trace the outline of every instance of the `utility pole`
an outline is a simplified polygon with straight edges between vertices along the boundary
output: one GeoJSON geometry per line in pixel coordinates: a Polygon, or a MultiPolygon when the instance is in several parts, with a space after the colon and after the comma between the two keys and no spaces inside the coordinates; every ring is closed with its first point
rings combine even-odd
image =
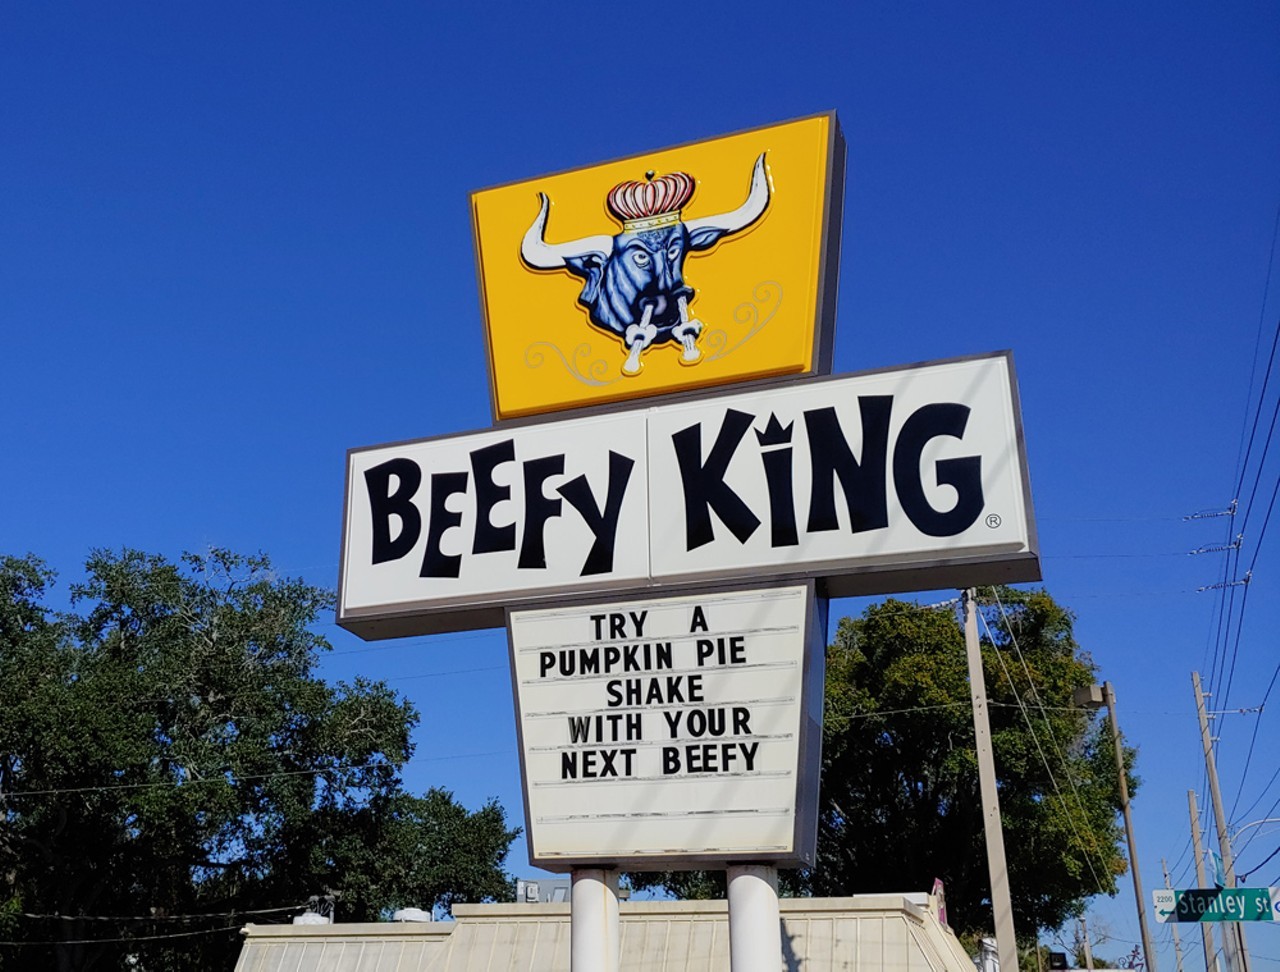
{"type": "MultiPolygon", "coordinates": [[[[1207,887],[1204,864],[1204,859],[1199,822],[1199,813],[1194,790],[1188,790],[1188,801],[1191,824],[1191,831],[1196,872],[1197,886],[1203,888],[1207,887]]],[[[1217,964],[1211,923],[1201,922],[1206,972],[1216,972],[1217,964]]]]}
{"type": "Polygon", "coordinates": [[[1018,972],[1019,968],[997,787],[976,615],[976,590],[969,588],[963,592],[965,642],[972,701],[980,785],[998,955],[1001,972],[1018,972]]]}
{"type": "Polygon", "coordinates": [[[1086,965],[1088,972],[1094,972],[1094,968],[1092,952],[1088,932],[1086,919],[1081,917],[1080,922],[1084,954],[1086,965]]]}
{"type": "Polygon", "coordinates": [[[1156,957],[1152,947],[1147,918],[1147,902],[1143,891],[1132,819],[1121,736],[1116,712],[1114,691],[1111,681],[1103,683],[1103,691],[1109,714],[1113,736],[1120,794],[1134,888],[1140,931],[1147,972],[1156,972],[1156,957]]]}
{"type": "MultiPolygon", "coordinates": [[[[1176,922],[1171,924],[1171,928],[1174,946],[1177,972],[1184,972],[1183,963],[1183,956],[1179,933],[1176,922]]],[[[1172,888],[1170,880],[1166,859],[1162,858],[1161,861],[1166,888],[1172,888]]]]}
{"type": "MultiPolygon", "coordinates": [[[[1193,672],[1192,677],[1204,754],[1210,787],[1210,791],[1227,887],[1236,887],[1236,882],[1233,857],[1209,730],[1207,713],[1199,673],[1193,672]]],[[[1239,922],[1232,922],[1223,931],[1229,961],[1233,972],[1250,972],[1250,962],[1243,927],[1239,922]]]]}

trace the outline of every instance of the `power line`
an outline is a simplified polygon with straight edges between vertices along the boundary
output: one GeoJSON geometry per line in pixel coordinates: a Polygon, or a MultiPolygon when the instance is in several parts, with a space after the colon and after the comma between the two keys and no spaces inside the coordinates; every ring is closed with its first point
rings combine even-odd
{"type": "MultiPolygon", "coordinates": [[[[1246,839],[1241,847],[1236,850],[1237,855],[1244,853],[1253,841],[1262,832],[1259,828],[1246,839]]],[[[1280,806],[1280,797],[1278,797],[1268,810],[1264,812],[1263,818],[1270,818],[1280,806]]]]}
{"type": "Polygon", "coordinates": [[[1260,864],[1242,874],[1241,881],[1245,880],[1256,871],[1265,866],[1280,853],[1280,846],[1277,846],[1260,864]]]}
{"type": "Polygon", "coordinates": [[[933,711],[968,706],[968,702],[958,702],[903,708],[851,714],[845,718],[852,719],[864,719],[882,716],[912,713],[927,711],[933,711]]]}
{"type": "Polygon", "coordinates": [[[1250,814],[1256,806],[1260,803],[1272,786],[1280,776],[1280,766],[1279,765],[1272,777],[1262,789],[1259,795],[1254,801],[1240,816],[1246,816],[1250,814]]]}
{"type": "Polygon", "coordinates": [[[1131,599],[1137,597],[1171,597],[1199,593],[1199,591],[1188,589],[1170,589],[1172,590],[1120,591],[1114,590],[1102,592],[1065,592],[1060,595],[1065,598],[1072,600],[1080,599],[1117,598],[1131,599]]]}
{"type": "MultiPolygon", "coordinates": [[[[1051,743],[1058,758],[1062,763],[1068,781],[1082,814],[1088,819],[1078,788],[1070,772],[1070,767],[1065,755],[1058,745],[1046,708],[1033,681],[1030,669],[1021,650],[1007,613],[996,589],[992,587],[992,593],[1005,628],[1027,680],[1032,697],[1039,709],[1051,743]]],[[[1021,700],[1015,689],[1015,696],[1021,706],[1021,700]]]]}
{"type": "MultiPolygon", "coordinates": [[[[1242,773],[1229,816],[1234,820],[1237,807],[1241,799],[1257,741],[1262,720],[1262,713],[1280,674],[1280,663],[1278,663],[1267,688],[1259,707],[1259,715],[1255,723],[1242,773]]],[[[1270,782],[1263,792],[1271,786],[1270,782]]],[[[1276,779],[1273,775],[1272,782],[1276,779]]],[[[1276,771],[1280,774],[1280,768],[1276,771]]]]}
{"type": "Polygon", "coordinates": [[[1183,871],[1192,865],[1193,861],[1187,859],[1185,865],[1183,860],[1187,858],[1192,846],[1192,842],[1190,836],[1188,836],[1182,848],[1171,869],[1175,876],[1175,882],[1180,883],[1183,871]]]}
{"type": "Polygon", "coordinates": [[[241,926],[233,925],[219,928],[178,932],[156,935],[107,938],[73,939],[36,941],[0,941],[0,947],[43,947],[73,945],[89,945],[142,942],[175,939],[234,932],[239,933],[241,926]]]}
{"type": "MultiPolygon", "coordinates": [[[[1215,659],[1210,671],[1210,689],[1217,692],[1225,675],[1226,685],[1221,694],[1221,704],[1227,704],[1233,684],[1249,590],[1246,584],[1238,616],[1235,620],[1236,636],[1229,653],[1227,647],[1230,640],[1231,616],[1234,612],[1234,589],[1228,599],[1226,632],[1215,648],[1215,659]]],[[[1239,466],[1236,487],[1237,501],[1243,495],[1243,488],[1275,363],[1277,345],[1280,341],[1280,318],[1274,332],[1267,366],[1242,461],[1239,466]]],[[[1256,497],[1263,477],[1280,413],[1280,396],[1277,395],[1265,441],[1258,460],[1238,533],[1242,537],[1247,535],[1256,497]]],[[[1280,485],[1280,477],[1277,478],[1262,529],[1255,543],[1250,570],[1245,575],[1246,581],[1258,559],[1280,485]]],[[[1265,321],[1266,294],[1269,289],[1271,266],[1274,261],[1276,239],[1274,233],[1264,293],[1262,317],[1265,321]]],[[[1236,572],[1239,567],[1241,551],[1237,549],[1233,552],[1236,572]]],[[[1228,553],[1227,561],[1232,561],[1232,553],[1228,553]]],[[[1253,371],[1256,371],[1256,351],[1253,371]]]]}
{"type": "Polygon", "coordinates": [[[1194,550],[1192,551],[1177,551],[1142,553],[1088,554],[1072,554],[1042,555],[1041,560],[1092,559],[1146,559],[1176,557],[1183,557],[1206,551],[1194,550]]]}
{"type": "MultiPolygon", "coordinates": [[[[1003,655],[991,632],[990,627],[984,615],[982,619],[995,653],[1020,709],[1037,752],[1049,778],[1051,784],[1063,807],[1067,821],[1080,847],[1099,893],[1106,893],[1107,889],[1101,880],[1094,866],[1091,854],[1096,846],[1096,834],[1090,833],[1093,838],[1093,847],[1083,839],[1076,825],[1075,816],[1068,803],[1045,756],[1026,708],[1022,702],[1015,683],[1004,661],[1003,655]]],[[[1076,790],[1076,798],[1082,813],[1087,821],[1087,816],[1076,790]]],[[[1015,638],[1005,616],[1006,627],[1011,639],[1015,638]]],[[[1074,789],[1074,782],[1067,771],[1068,780],[1074,789]]],[[[1066,762],[1063,758],[1064,771],[1068,770],[1066,762]]]]}
{"type": "Polygon", "coordinates": [[[0,800],[22,797],[121,791],[160,788],[173,788],[216,783],[234,784],[268,779],[332,773],[389,766],[396,769],[413,763],[443,761],[466,758],[476,759],[509,754],[509,749],[477,753],[465,753],[419,757],[414,757],[399,764],[373,761],[361,764],[349,764],[300,770],[238,776],[221,774],[196,777],[181,781],[155,781],[143,783],[101,785],[0,792],[0,800]]]}
{"type": "MultiPolygon", "coordinates": [[[[1252,363],[1249,372],[1250,378],[1245,405],[1245,417],[1242,425],[1232,512],[1232,526],[1234,530],[1235,512],[1243,491],[1270,382],[1275,364],[1277,345],[1280,341],[1280,318],[1274,331],[1266,369],[1256,405],[1253,404],[1253,391],[1258,365],[1258,354],[1261,346],[1277,243],[1280,239],[1280,205],[1273,222],[1273,234],[1268,254],[1252,363]],[[1246,445],[1245,426],[1249,428],[1246,445]]],[[[1236,535],[1241,541],[1247,532],[1255,500],[1262,478],[1280,410],[1280,396],[1278,396],[1260,458],[1258,462],[1240,528],[1236,535]]],[[[1227,636],[1222,638],[1222,615],[1219,616],[1219,641],[1215,644],[1214,663],[1210,667],[1210,690],[1217,692],[1221,682],[1214,672],[1227,669],[1227,644],[1230,628],[1230,616],[1234,607],[1234,590],[1227,606],[1227,636]]],[[[1230,671],[1221,702],[1227,705],[1239,652],[1239,632],[1243,627],[1248,591],[1247,586],[1237,621],[1237,636],[1231,651],[1230,671]]],[[[1266,529],[1265,522],[1256,544],[1250,571],[1256,563],[1266,529]]],[[[1235,566],[1238,571],[1241,550],[1238,545],[1234,552],[1235,566]]],[[[1233,556],[1230,552],[1223,567],[1229,570],[1233,556]]],[[[1271,506],[1266,519],[1269,523],[1271,506]]],[[[1276,487],[1280,490],[1280,476],[1276,487]]],[[[1276,499],[1273,491],[1272,506],[1276,499]]],[[[1224,583],[1228,575],[1224,572],[1224,583]]]]}
{"type": "Polygon", "coordinates": [[[1190,517],[1171,514],[1156,516],[1102,517],[1080,517],[1046,516],[1036,518],[1041,522],[1086,522],[1109,523],[1149,522],[1174,522],[1194,518],[1199,518],[1203,515],[1218,515],[1216,514],[1194,514],[1190,517]]]}
{"type": "MultiPolygon", "coordinates": [[[[1257,372],[1258,352],[1261,345],[1263,327],[1265,322],[1271,281],[1275,258],[1277,243],[1280,238],[1280,206],[1278,206],[1273,224],[1273,235],[1269,251],[1254,346],[1254,354],[1250,370],[1250,380],[1246,400],[1246,412],[1245,425],[1248,421],[1247,412],[1249,403],[1252,399],[1253,387],[1257,372]]],[[[1237,471],[1242,482],[1244,470],[1242,465],[1237,471]]],[[[1244,424],[1242,424],[1241,435],[1241,447],[1244,441],[1244,424]]]]}
{"type": "MultiPolygon", "coordinates": [[[[321,657],[331,657],[378,652],[407,647],[433,647],[446,645],[457,642],[469,642],[501,636],[489,631],[472,632],[447,635],[434,635],[403,639],[392,639],[387,643],[360,648],[332,650],[321,657]]],[[[336,625],[336,622],[323,622],[327,624],[336,625]]]]}
{"type": "MultiPolygon", "coordinates": [[[[1235,496],[1240,497],[1251,458],[1257,431],[1262,412],[1262,404],[1265,400],[1275,361],[1277,342],[1280,342],[1280,326],[1274,334],[1266,369],[1256,408],[1253,408],[1253,418],[1242,458],[1238,463],[1235,496]]],[[[1266,312],[1264,296],[1264,303],[1260,316],[1257,340],[1255,340],[1255,357],[1251,372],[1249,393],[1246,403],[1246,424],[1249,421],[1247,417],[1251,407],[1253,375],[1256,374],[1257,360],[1257,349],[1260,345],[1261,331],[1266,312]]],[[[1269,260],[1266,287],[1269,288],[1271,265],[1274,261],[1275,238],[1273,237],[1272,258],[1269,260]]],[[[1280,218],[1280,208],[1276,214],[1280,218]]]]}
{"type": "Polygon", "coordinates": [[[20,913],[20,917],[31,919],[40,919],[74,921],[93,921],[112,922],[135,921],[150,922],[192,920],[203,920],[213,918],[225,918],[271,914],[306,908],[305,902],[280,907],[248,910],[238,910],[226,912],[177,915],[123,916],[44,914],[20,913]]]}
{"type": "Polygon", "coordinates": [[[383,679],[380,681],[391,682],[426,679],[450,676],[499,671],[505,671],[510,668],[507,664],[466,669],[398,676],[383,679]]]}

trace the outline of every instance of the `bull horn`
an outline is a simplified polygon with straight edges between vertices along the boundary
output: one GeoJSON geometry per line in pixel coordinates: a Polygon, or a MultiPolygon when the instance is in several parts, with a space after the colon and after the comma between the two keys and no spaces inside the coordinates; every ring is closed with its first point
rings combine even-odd
{"type": "Polygon", "coordinates": [[[770,201],[770,190],[768,177],[765,168],[765,153],[761,153],[754,166],[749,193],[745,202],[735,210],[722,214],[688,220],[684,223],[690,232],[707,228],[720,229],[727,235],[741,231],[751,225],[763,215],[770,201]]]}
{"type": "Polygon", "coordinates": [[[541,204],[540,211],[523,237],[521,248],[521,257],[528,266],[538,269],[560,269],[565,267],[566,259],[591,253],[602,253],[606,259],[612,253],[613,239],[608,235],[591,236],[560,244],[548,244],[545,240],[545,230],[549,212],[550,199],[545,193],[539,193],[541,204]]]}

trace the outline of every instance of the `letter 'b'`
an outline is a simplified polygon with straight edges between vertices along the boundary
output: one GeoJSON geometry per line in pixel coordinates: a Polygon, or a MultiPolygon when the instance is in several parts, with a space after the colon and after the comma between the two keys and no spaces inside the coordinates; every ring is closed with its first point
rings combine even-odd
{"type": "Polygon", "coordinates": [[[408,554],[416,544],[421,532],[421,515],[412,500],[422,482],[422,472],[415,462],[406,458],[396,458],[369,469],[364,472],[372,517],[372,563],[377,564],[398,559],[408,554]],[[395,539],[391,537],[391,516],[398,516],[401,529],[395,539]],[[397,480],[394,492],[389,490],[392,476],[397,480]]]}

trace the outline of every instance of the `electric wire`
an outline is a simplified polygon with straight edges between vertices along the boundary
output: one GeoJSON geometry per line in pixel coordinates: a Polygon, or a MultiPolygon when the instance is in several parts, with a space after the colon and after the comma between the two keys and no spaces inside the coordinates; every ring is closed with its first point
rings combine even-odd
{"type": "MultiPolygon", "coordinates": [[[[1225,611],[1227,584],[1230,574],[1230,549],[1224,553],[1220,585],[1215,600],[1214,611],[1210,619],[1210,628],[1200,666],[1200,671],[1207,672],[1211,682],[1213,670],[1216,664],[1216,648],[1221,639],[1225,611]]],[[[1233,502],[1232,521],[1234,521],[1234,511],[1235,507],[1233,502]]],[[[1228,536],[1232,525],[1228,524],[1228,536]]]]}
{"type": "MultiPolygon", "coordinates": [[[[1220,633],[1215,647],[1213,667],[1210,673],[1210,690],[1221,706],[1227,707],[1229,690],[1220,692],[1226,668],[1227,651],[1226,646],[1231,639],[1233,625],[1236,625],[1237,645],[1239,637],[1239,628],[1235,613],[1236,583],[1228,583],[1222,590],[1225,601],[1221,615],[1224,625],[1220,627],[1220,633]]],[[[1225,574],[1235,580],[1239,575],[1239,565],[1240,549],[1227,551],[1225,574]]]]}
{"type": "Polygon", "coordinates": [[[1262,789],[1259,795],[1254,801],[1239,817],[1247,817],[1262,801],[1272,786],[1280,776],[1280,766],[1277,766],[1276,771],[1266,785],[1262,789]]]}
{"type": "MultiPolygon", "coordinates": [[[[1234,854],[1238,856],[1246,851],[1251,844],[1262,832],[1259,828],[1252,833],[1248,837],[1239,848],[1234,848],[1234,854]]],[[[1271,818],[1280,806],[1280,797],[1277,797],[1269,809],[1263,813],[1262,819],[1271,818]]]]}
{"type": "MultiPolygon", "coordinates": [[[[1233,683],[1244,619],[1246,611],[1250,585],[1246,582],[1241,599],[1241,606],[1237,622],[1235,642],[1232,649],[1230,667],[1221,704],[1226,705],[1233,683]]],[[[1256,566],[1280,490],[1280,476],[1277,476],[1261,529],[1255,542],[1253,554],[1244,576],[1247,582],[1256,566]]],[[[1272,431],[1274,431],[1276,416],[1280,416],[1280,397],[1278,397],[1276,412],[1272,422],[1272,431]]],[[[1239,549],[1236,553],[1238,567],[1239,549]]],[[[1276,332],[1280,335],[1280,326],[1276,332]]],[[[1270,433],[1268,439],[1268,447],[1270,443],[1270,433]]]]}
{"type": "MultiPolygon", "coordinates": [[[[1273,408],[1266,438],[1260,456],[1241,522],[1240,533],[1246,534],[1272,442],[1280,412],[1280,396],[1278,396],[1275,408],[1273,408]]],[[[1278,320],[1265,382],[1255,418],[1255,431],[1257,419],[1261,417],[1262,403],[1265,399],[1267,382],[1269,383],[1276,356],[1276,344],[1280,339],[1280,320],[1278,320]]],[[[1243,481],[1243,475],[1237,484],[1237,494],[1239,497],[1243,481]]],[[[1252,436],[1249,446],[1252,447],[1252,436]]],[[[1246,465],[1249,460],[1246,455],[1246,465]]]]}
{"type": "MultiPolygon", "coordinates": [[[[1033,700],[1038,707],[1051,745],[1062,766],[1082,816],[1085,821],[1089,819],[1075,781],[1070,771],[1070,765],[1056,738],[1045,706],[1037,690],[1029,667],[1021,650],[1011,621],[999,596],[998,590],[991,587],[991,593],[997,607],[1006,632],[1025,676],[1033,700]]],[[[1019,705],[1024,704],[1011,679],[1010,684],[1019,705]]],[[[1000,658],[1000,650],[992,636],[992,642],[1000,658]]],[[[1096,846],[1096,834],[1092,834],[1096,846]]]]}
{"type": "Polygon", "coordinates": [[[1277,846],[1261,863],[1241,874],[1240,880],[1244,881],[1255,872],[1264,867],[1280,853],[1280,846],[1277,846]]]}
{"type": "Polygon", "coordinates": [[[1182,848],[1170,870],[1174,875],[1175,886],[1180,885],[1185,870],[1193,865],[1193,861],[1187,859],[1192,848],[1192,841],[1189,835],[1185,841],[1182,848]]]}
{"type": "MultiPolygon", "coordinates": [[[[399,768],[393,763],[381,761],[371,761],[365,763],[330,766],[288,771],[276,771],[262,774],[236,775],[227,774],[211,775],[179,781],[175,780],[122,784],[105,784],[76,787],[45,788],[34,790],[13,790],[0,792],[0,799],[4,800],[25,797],[124,791],[182,787],[205,784],[220,783],[231,785],[262,780],[310,775],[321,775],[346,771],[386,767],[399,768]]],[[[461,759],[477,759],[510,754],[510,749],[484,752],[414,757],[403,762],[400,766],[424,762],[431,762],[461,759]]]]}
{"type": "MultiPolygon", "coordinates": [[[[1240,642],[1251,586],[1246,584],[1242,598],[1235,639],[1232,649],[1230,667],[1223,703],[1230,694],[1240,650],[1240,642]]],[[[1266,512],[1245,577],[1250,577],[1257,564],[1280,490],[1280,476],[1278,476],[1266,512]]],[[[1231,813],[1233,817],[1244,790],[1262,722],[1261,710],[1253,730],[1234,799],[1231,813]]],[[[1280,664],[1277,664],[1260,707],[1265,707],[1276,682],[1276,677],[1280,675],[1280,664]]],[[[1280,413],[1280,397],[1277,401],[1277,413],[1280,413]]]]}
{"type": "Polygon", "coordinates": [[[214,918],[226,918],[263,915],[305,909],[305,902],[270,908],[237,910],[223,912],[176,915],[129,916],[45,914],[19,913],[21,918],[75,921],[91,921],[114,922],[134,921],[147,922],[190,920],[202,920],[214,918]]]}
{"type": "Polygon", "coordinates": [[[957,708],[968,706],[969,702],[958,702],[954,703],[945,703],[932,705],[883,710],[851,714],[845,718],[851,719],[864,719],[892,715],[957,708]]]}
{"type": "Polygon", "coordinates": [[[1064,554],[1042,555],[1040,560],[1119,559],[1146,559],[1176,557],[1181,558],[1189,555],[1189,551],[1171,551],[1167,552],[1133,553],[1095,554],[1064,554]]]}
{"type": "Polygon", "coordinates": [[[117,944],[187,938],[198,936],[228,933],[239,933],[241,925],[233,925],[218,928],[177,932],[156,935],[107,938],[72,939],[33,941],[0,941],[0,947],[41,947],[77,945],[117,944]]]}
{"type": "MultiPolygon", "coordinates": [[[[1280,674],[1280,663],[1278,663],[1265,692],[1259,708],[1258,717],[1255,721],[1244,765],[1228,817],[1233,821],[1238,821],[1236,811],[1242,796],[1254,753],[1262,721],[1262,713],[1280,674]]],[[[1273,776],[1271,780],[1263,790],[1264,795],[1277,778],[1273,776]]],[[[1280,775],[1280,767],[1276,771],[1280,775]]]]}
{"type": "MultiPolygon", "coordinates": [[[[1269,250],[1258,322],[1255,335],[1253,360],[1250,368],[1248,389],[1246,399],[1246,415],[1241,428],[1240,447],[1244,447],[1244,430],[1248,422],[1248,409],[1252,399],[1253,389],[1257,373],[1258,355],[1262,342],[1263,328],[1265,321],[1277,245],[1280,240],[1280,205],[1278,205],[1273,223],[1273,234],[1269,250]]],[[[1237,472],[1237,481],[1242,483],[1247,462],[1247,458],[1242,461],[1238,459],[1237,472]]],[[[1265,384],[1260,400],[1265,397],[1265,384]]],[[[1256,416],[1253,427],[1256,431],[1256,416]]],[[[1243,449],[1238,448],[1238,457],[1243,449]]],[[[1237,497],[1240,492],[1237,486],[1237,497]]]]}
{"type": "MultiPolygon", "coordinates": [[[[1261,346],[1263,326],[1266,320],[1270,286],[1280,232],[1280,205],[1273,223],[1273,233],[1267,261],[1248,392],[1245,407],[1246,417],[1242,426],[1241,442],[1244,446],[1242,458],[1238,461],[1232,513],[1231,529],[1234,533],[1235,510],[1243,493],[1244,483],[1248,472],[1259,425],[1275,364],[1277,345],[1280,340],[1280,318],[1274,331],[1266,369],[1255,407],[1253,400],[1253,388],[1258,366],[1258,351],[1261,346]],[[1250,427],[1245,445],[1244,425],[1250,427]],[[1247,417],[1253,412],[1252,423],[1247,417]]],[[[1265,444],[1258,462],[1239,531],[1235,535],[1242,538],[1246,535],[1256,496],[1265,468],[1277,420],[1280,415],[1280,396],[1277,396],[1265,444]]],[[[1215,648],[1215,664],[1210,667],[1210,690],[1216,692],[1222,684],[1214,672],[1227,667],[1227,638],[1220,638],[1215,648]]],[[[1231,652],[1230,675],[1220,701],[1223,706],[1227,706],[1239,651],[1239,634],[1231,652]]],[[[1242,599],[1241,610],[1236,622],[1238,632],[1243,626],[1248,587],[1246,585],[1246,597],[1242,599]]],[[[1232,595],[1228,600],[1228,631],[1234,602],[1232,595]]],[[[1238,572],[1241,547],[1235,547],[1235,566],[1238,572]]],[[[1255,545],[1254,564],[1263,539],[1261,534],[1255,545]]],[[[1232,561],[1229,552],[1226,561],[1232,561]]],[[[1276,485],[1280,489],[1280,477],[1276,485]]]]}
{"type": "MultiPolygon", "coordinates": [[[[1099,894],[1106,894],[1107,890],[1095,867],[1091,856],[1095,848],[1085,841],[1076,825],[1075,817],[1060,787],[1044,753],[1025,705],[1020,704],[1019,708],[1054,791],[1062,805],[1068,823],[1084,856],[1085,862],[1093,878],[1099,894]]],[[[1021,703],[1021,698],[1016,685],[1004,661],[1002,653],[992,634],[985,617],[982,617],[983,624],[1015,698],[1021,703]]]]}
{"type": "MultiPolygon", "coordinates": [[[[413,648],[445,646],[458,642],[470,642],[492,638],[496,643],[500,637],[489,631],[480,631],[447,635],[436,635],[402,639],[393,639],[384,644],[348,649],[336,649],[325,653],[324,657],[330,657],[372,653],[407,647],[413,648]]],[[[336,621],[324,623],[336,625],[336,621]]]]}
{"type": "MultiPolygon", "coordinates": [[[[1280,487],[1280,476],[1277,476],[1262,527],[1253,546],[1253,553],[1248,570],[1243,575],[1245,589],[1241,597],[1239,612],[1235,612],[1234,584],[1225,598],[1225,609],[1219,616],[1219,636],[1215,641],[1210,673],[1210,692],[1220,693],[1219,704],[1226,707],[1229,703],[1240,652],[1240,646],[1247,610],[1251,576],[1259,557],[1280,487]],[[1230,638],[1234,615],[1235,638],[1230,638]],[[1222,623],[1223,613],[1226,617],[1225,632],[1222,623]]],[[[1280,340],[1280,319],[1274,331],[1266,370],[1256,406],[1252,405],[1252,380],[1257,370],[1257,348],[1261,343],[1261,334],[1280,224],[1280,209],[1278,207],[1264,289],[1249,395],[1246,401],[1246,412],[1254,411],[1247,442],[1238,470],[1231,528],[1234,532],[1234,509],[1241,498],[1275,362],[1277,344],[1280,340]]],[[[1266,467],[1280,410],[1280,396],[1277,396],[1263,447],[1257,463],[1237,536],[1241,541],[1247,535],[1257,496],[1266,467]]],[[[1241,773],[1233,810],[1238,803],[1245,784],[1262,717],[1255,724],[1244,769],[1241,773]]],[[[1238,577],[1243,543],[1227,552],[1224,576],[1238,577]]]]}

